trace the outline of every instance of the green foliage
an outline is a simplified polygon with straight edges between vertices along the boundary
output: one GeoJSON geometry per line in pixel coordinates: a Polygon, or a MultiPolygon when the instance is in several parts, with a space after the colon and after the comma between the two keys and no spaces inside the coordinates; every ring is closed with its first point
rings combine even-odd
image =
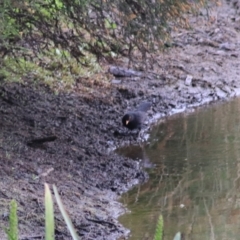
{"type": "MultiPolygon", "coordinates": [[[[17,21],[8,14],[7,15],[6,9],[9,9],[11,6],[10,1],[4,0],[0,5],[0,40],[4,41],[8,39],[10,39],[14,37],[19,36],[18,27],[17,21]]],[[[2,43],[6,44],[5,42],[2,43]]]]}
{"type": "Polygon", "coordinates": [[[45,0],[44,2],[37,2],[31,6],[33,10],[33,11],[38,13],[40,18],[43,16],[44,17],[50,19],[52,19],[54,14],[56,15],[62,8],[63,10],[63,3],[60,1],[45,0]]]}
{"type": "MultiPolygon", "coordinates": [[[[45,184],[45,240],[54,240],[54,217],[53,204],[52,195],[49,188],[48,184],[45,184]]],[[[79,240],[79,238],[71,221],[71,220],[66,211],[63,204],[58,192],[58,191],[55,185],[53,185],[53,189],[55,198],[61,213],[73,239],[74,240],[79,240]]]]}
{"type": "Polygon", "coordinates": [[[70,218],[67,213],[64,207],[58,192],[56,187],[57,186],[53,185],[53,189],[56,200],[59,208],[66,224],[67,224],[68,230],[69,230],[71,235],[74,240],[79,240],[79,238],[72,223],[70,218]]]}
{"type": "Polygon", "coordinates": [[[48,185],[46,183],[45,185],[45,240],[54,240],[54,217],[53,202],[51,193],[48,185]]]}
{"type": "Polygon", "coordinates": [[[99,63],[101,59],[112,62],[113,58],[120,56],[128,57],[133,60],[146,60],[149,53],[154,53],[168,42],[172,28],[182,26],[188,26],[187,13],[206,4],[206,0],[162,0],[158,1],[140,0],[107,0],[103,1],[95,0],[39,0],[35,1],[29,0],[2,0],[0,4],[0,79],[15,81],[20,81],[25,78],[35,81],[42,81],[52,87],[57,91],[70,89],[76,85],[76,76],[88,77],[100,70],[99,63]]]}
{"type": "MultiPolygon", "coordinates": [[[[188,24],[185,13],[205,5],[207,0],[196,0],[192,1],[184,0],[165,0],[157,1],[141,0],[137,1],[133,0],[107,0],[103,1],[93,0],[76,0],[72,1],[64,0],[37,0],[39,1],[25,0],[20,1],[14,0],[5,0],[0,3],[0,33],[0,48],[2,39],[6,40],[12,37],[24,38],[30,46],[33,40],[38,46],[33,49],[38,53],[45,49],[50,50],[53,45],[68,51],[74,58],[79,59],[83,58],[85,54],[82,50],[83,44],[87,45],[87,51],[93,53],[97,58],[102,57],[109,57],[111,52],[114,51],[119,54],[123,54],[123,50],[127,49],[129,53],[137,49],[141,52],[152,51],[163,44],[168,39],[172,27],[177,26],[187,26],[188,24]],[[103,42],[107,44],[108,48],[102,45],[95,45],[94,42],[103,42]]],[[[15,40],[14,46],[21,43],[15,40]]],[[[8,42],[8,50],[12,43],[8,42]]],[[[8,51],[8,54],[13,52],[8,51]]]]}
{"type": "Polygon", "coordinates": [[[105,19],[105,27],[109,29],[113,29],[113,30],[117,28],[117,24],[116,23],[111,21],[110,19],[105,19]]]}
{"type": "Polygon", "coordinates": [[[6,235],[7,233],[8,240],[18,240],[18,223],[17,208],[17,204],[15,200],[13,200],[10,202],[10,206],[9,223],[9,228],[7,229],[5,229],[6,235]]]}
{"type": "MultiPolygon", "coordinates": [[[[44,200],[45,206],[45,240],[53,240],[55,239],[54,234],[55,225],[54,224],[54,211],[52,195],[48,184],[45,183],[45,202],[44,200]]],[[[18,240],[18,223],[17,208],[17,204],[15,200],[12,200],[10,204],[9,224],[9,228],[5,229],[6,235],[7,233],[8,240],[18,240]]],[[[60,197],[57,189],[55,185],[53,185],[54,196],[55,196],[57,204],[63,217],[66,224],[71,235],[73,239],[74,240],[79,240],[79,236],[78,236],[70,218],[67,213],[60,197]]],[[[160,215],[157,223],[156,230],[154,238],[154,240],[162,240],[163,238],[163,219],[162,215],[160,215]]],[[[174,240],[181,240],[181,233],[179,232],[175,235],[174,240]]]]}
{"type": "Polygon", "coordinates": [[[0,79],[10,82],[23,82],[27,79],[31,79],[32,83],[38,83],[40,82],[52,88],[56,93],[62,90],[66,91],[70,90],[75,86],[76,80],[79,76],[87,78],[92,75],[100,71],[100,67],[93,55],[86,55],[85,62],[86,67],[80,66],[76,60],[69,55],[69,52],[60,49],[54,48],[49,51],[44,52],[37,57],[40,57],[31,61],[22,57],[16,57],[6,56],[2,61],[0,72],[0,79]]]}
{"type": "Polygon", "coordinates": [[[154,240],[162,240],[163,238],[163,228],[164,222],[163,224],[163,219],[162,215],[160,215],[157,223],[156,230],[154,238],[154,240]]]}
{"type": "MultiPolygon", "coordinates": [[[[54,232],[55,227],[54,226],[54,212],[52,195],[49,187],[48,184],[45,184],[45,240],[53,240],[55,239],[54,232]]],[[[12,200],[10,204],[9,224],[9,228],[5,229],[6,235],[7,233],[8,240],[18,240],[18,223],[17,208],[17,204],[15,200],[12,200]]],[[[73,239],[75,240],[79,240],[79,238],[77,235],[70,218],[69,217],[64,207],[55,185],[53,185],[54,194],[56,198],[57,203],[59,207],[65,222],[66,223],[69,230],[73,239]]]]}

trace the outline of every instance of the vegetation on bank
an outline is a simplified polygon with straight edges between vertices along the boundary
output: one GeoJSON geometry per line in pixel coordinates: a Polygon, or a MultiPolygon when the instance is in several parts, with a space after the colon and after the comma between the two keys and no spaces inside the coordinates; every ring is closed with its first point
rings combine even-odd
{"type": "MultiPolygon", "coordinates": [[[[48,184],[45,184],[45,197],[44,201],[45,207],[45,240],[55,240],[55,234],[54,211],[54,207],[52,195],[48,184]]],[[[17,203],[14,199],[10,203],[9,223],[9,227],[5,229],[6,234],[8,240],[19,240],[18,226],[17,203]]],[[[55,185],[53,185],[53,190],[56,201],[65,222],[73,240],[78,240],[80,239],[76,232],[71,220],[66,211],[60,197],[57,189],[55,185]]],[[[164,227],[163,218],[160,214],[156,227],[156,232],[155,230],[154,240],[162,240],[163,238],[164,227]]],[[[173,240],[181,240],[181,234],[179,231],[175,236],[173,240]]]]}
{"type": "MultiPolygon", "coordinates": [[[[45,207],[45,240],[54,240],[55,238],[55,232],[54,213],[53,198],[48,184],[45,184],[45,197],[44,201],[45,207]]],[[[10,240],[19,240],[18,227],[17,202],[14,200],[12,200],[10,204],[9,223],[9,227],[5,229],[5,231],[7,235],[7,239],[10,240]]],[[[57,189],[55,185],[53,185],[53,190],[55,199],[61,213],[73,240],[78,240],[80,239],[77,234],[72,223],[70,218],[67,213],[60,197],[57,189]]]]}
{"type": "Polygon", "coordinates": [[[23,81],[27,79],[38,80],[59,90],[73,88],[79,76],[86,78],[100,72],[99,62],[111,62],[118,57],[125,57],[132,63],[141,61],[147,63],[148,57],[169,42],[171,30],[177,27],[188,26],[187,13],[194,11],[200,7],[207,6],[207,0],[163,0],[159,1],[139,0],[107,0],[103,1],[93,0],[39,0],[35,1],[27,0],[5,0],[0,2],[0,79],[7,79],[13,81],[23,81]]]}

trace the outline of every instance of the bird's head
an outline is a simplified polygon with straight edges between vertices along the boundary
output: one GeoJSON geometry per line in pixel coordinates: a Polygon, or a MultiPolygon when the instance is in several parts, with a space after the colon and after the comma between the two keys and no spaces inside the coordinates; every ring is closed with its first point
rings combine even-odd
{"type": "Polygon", "coordinates": [[[130,114],[125,114],[122,119],[122,122],[124,126],[128,126],[129,124],[132,120],[133,116],[130,114]]]}

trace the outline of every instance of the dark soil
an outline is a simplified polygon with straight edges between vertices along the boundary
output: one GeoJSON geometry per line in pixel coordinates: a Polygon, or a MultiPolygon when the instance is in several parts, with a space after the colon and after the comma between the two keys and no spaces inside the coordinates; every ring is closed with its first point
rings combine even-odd
{"type": "MultiPolygon", "coordinates": [[[[112,101],[104,101],[104,99],[87,99],[74,94],[60,94],[56,96],[50,91],[42,87],[35,88],[18,84],[3,84],[0,88],[0,120],[1,132],[0,139],[1,169],[1,209],[5,209],[10,199],[15,198],[19,204],[20,227],[21,239],[27,238],[38,235],[40,239],[44,237],[44,208],[43,204],[44,182],[56,184],[68,211],[80,236],[86,236],[82,239],[110,239],[124,231],[115,219],[121,211],[120,204],[114,202],[116,196],[138,182],[146,180],[146,175],[135,162],[118,156],[113,153],[109,154],[111,144],[114,140],[113,131],[118,128],[119,113],[115,110],[119,108],[117,97],[112,101]]],[[[57,239],[67,239],[69,235],[61,217],[57,216],[57,239]]]]}
{"type": "MultiPolygon", "coordinates": [[[[116,239],[127,234],[127,230],[122,227],[117,221],[117,217],[125,211],[121,204],[117,202],[117,198],[135,184],[140,183],[147,180],[147,175],[138,163],[134,161],[115,154],[113,150],[120,146],[143,141],[147,136],[150,126],[162,117],[207,103],[228,99],[239,94],[240,83],[239,78],[240,71],[239,52],[240,48],[239,15],[232,6],[225,3],[216,10],[216,19],[206,18],[206,14],[203,10],[202,17],[192,18],[193,30],[180,30],[173,34],[173,47],[160,56],[155,56],[151,71],[156,73],[156,79],[140,78],[117,79],[106,85],[93,84],[94,94],[81,92],[81,80],[74,92],[55,94],[45,86],[31,84],[30,80],[25,84],[1,82],[0,87],[0,147],[1,169],[0,204],[1,208],[0,223],[6,226],[8,221],[8,205],[11,199],[17,199],[18,205],[20,239],[44,239],[44,183],[56,184],[68,212],[81,239],[116,239]],[[149,113],[149,121],[140,137],[135,132],[128,134],[121,124],[121,118],[126,110],[136,107],[143,100],[151,101],[152,109],[149,113]]],[[[64,222],[56,207],[56,239],[71,239],[64,222]]],[[[1,227],[0,236],[5,236],[1,227]]]]}

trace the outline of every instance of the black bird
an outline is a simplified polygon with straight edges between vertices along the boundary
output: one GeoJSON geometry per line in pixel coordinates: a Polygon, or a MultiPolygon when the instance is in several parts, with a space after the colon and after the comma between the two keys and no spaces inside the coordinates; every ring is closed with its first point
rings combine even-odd
{"type": "Polygon", "coordinates": [[[130,111],[125,114],[122,119],[122,122],[123,126],[124,126],[131,130],[137,129],[140,131],[143,124],[146,118],[146,112],[150,109],[151,105],[151,103],[147,102],[142,102],[135,111],[130,111]]]}

